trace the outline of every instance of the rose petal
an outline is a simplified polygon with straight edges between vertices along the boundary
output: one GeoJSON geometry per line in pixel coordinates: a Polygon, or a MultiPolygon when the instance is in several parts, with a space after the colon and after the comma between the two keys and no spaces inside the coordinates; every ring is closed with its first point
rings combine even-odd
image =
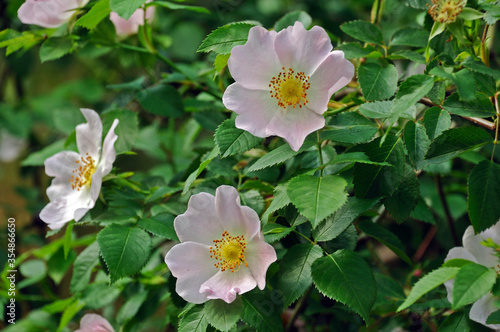
{"type": "Polygon", "coordinates": [[[101,316],[96,314],[85,314],[80,321],[80,328],[74,332],[114,332],[113,328],[107,320],[101,316]]]}
{"type": "Polygon", "coordinates": [[[238,192],[234,187],[224,185],[217,188],[215,198],[215,209],[225,231],[228,231],[231,236],[236,236],[243,235],[246,241],[248,241],[254,237],[260,230],[260,220],[255,212],[249,208],[241,206],[240,199],[238,192]]]}
{"type": "Polygon", "coordinates": [[[316,26],[309,30],[305,29],[302,23],[297,21],[294,25],[287,28],[279,32],[276,38],[275,45],[276,52],[279,58],[281,65],[287,68],[291,68],[296,72],[304,72],[306,76],[310,76],[328,55],[332,49],[330,38],[323,28],[316,26]]]}
{"type": "Polygon", "coordinates": [[[311,85],[307,95],[309,103],[306,105],[320,115],[327,110],[329,100],[333,94],[335,92],[349,83],[352,79],[354,75],[354,67],[351,62],[350,62],[344,58],[344,53],[340,51],[335,51],[329,54],[314,72],[309,81],[311,85]]]}
{"type": "Polygon", "coordinates": [[[302,145],[306,137],[311,133],[324,127],[325,123],[325,119],[320,115],[316,113],[307,107],[298,108],[300,107],[293,108],[289,105],[287,109],[280,112],[272,119],[268,127],[268,131],[273,134],[284,138],[289,144],[294,151],[298,151],[302,145]]]}
{"type": "MultiPolygon", "coordinates": [[[[132,14],[128,20],[126,20],[118,15],[117,13],[111,11],[110,19],[113,23],[115,27],[116,33],[119,36],[127,36],[132,35],[137,33],[140,26],[144,25],[144,11],[141,7],[132,14]]],[[[146,19],[149,20],[153,18],[155,11],[155,7],[148,7],[146,11],[146,19]]],[[[147,3],[151,2],[151,0],[146,2],[147,3]]]]}
{"type": "Polygon", "coordinates": [[[269,31],[261,27],[256,26],[250,29],[246,44],[236,46],[232,49],[230,57],[228,61],[228,67],[231,74],[235,81],[248,89],[257,89],[269,91],[269,86],[271,79],[281,71],[281,66],[274,50],[274,43],[277,33],[274,31],[269,31]]]}
{"type": "Polygon", "coordinates": [[[99,161],[99,166],[102,170],[102,176],[105,176],[110,173],[113,164],[116,158],[116,151],[114,145],[118,137],[114,131],[116,127],[119,123],[119,119],[115,119],[106,136],[103,143],[101,158],[99,161]]]}
{"type": "Polygon", "coordinates": [[[474,321],[496,330],[500,329],[500,324],[486,324],[487,319],[490,314],[498,310],[499,310],[495,304],[496,300],[491,293],[487,293],[472,305],[469,315],[469,318],[474,321]]]}
{"type": "Polygon", "coordinates": [[[78,164],[77,161],[80,161],[80,155],[73,151],[62,151],[46,159],[44,163],[45,167],[45,172],[48,176],[65,179],[67,182],[74,175],[73,171],[77,168],[78,164]]]}
{"type": "Polygon", "coordinates": [[[498,264],[498,260],[495,254],[494,249],[485,246],[480,243],[487,239],[482,235],[483,233],[476,235],[474,233],[473,227],[469,226],[466,230],[463,236],[463,242],[464,248],[472,254],[476,258],[479,263],[488,267],[493,267],[498,264]]]}
{"type": "Polygon", "coordinates": [[[191,196],[188,203],[188,207],[185,213],[176,217],[174,221],[174,228],[181,242],[191,241],[211,246],[213,245],[213,240],[220,239],[224,230],[215,209],[215,197],[207,193],[201,193],[191,196]]]}
{"type": "Polygon", "coordinates": [[[99,116],[94,110],[81,108],[81,111],[88,123],[77,125],[76,130],[76,140],[79,151],[81,155],[85,155],[87,153],[93,158],[95,162],[99,162],[99,155],[101,147],[102,133],[102,124],[101,120],[99,116]]]}
{"type": "Polygon", "coordinates": [[[277,260],[276,250],[269,244],[265,242],[263,236],[260,231],[247,245],[247,249],[245,251],[245,259],[252,274],[256,281],[258,286],[261,290],[264,289],[266,280],[266,273],[268,268],[271,264],[277,260]]]}
{"type": "Polygon", "coordinates": [[[245,130],[258,137],[267,137],[271,135],[267,129],[268,125],[279,108],[277,100],[271,97],[269,92],[260,90],[251,90],[238,83],[232,83],[226,90],[223,96],[223,102],[226,108],[233,111],[238,114],[235,121],[236,127],[245,130]]]}
{"type": "Polygon", "coordinates": [[[256,287],[257,283],[255,279],[248,268],[243,267],[238,270],[239,271],[231,272],[227,270],[223,272],[219,271],[212,277],[202,284],[199,291],[207,296],[208,299],[221,299],[228,303],[232,303],[235,299],[237,294],[242,294],[247,292],[256,287]]]}
{"type": "Polygon", "coordinates": [[[202,303],[208,300],[207,294],[199,292],[201,285],[215,275],[219,270],[213,265],[215,260],[210,257],[209,246],[193,242],[185,242],[177,245],[170,249],[165,258],[165,261],[169,268],[173,276],[178,278],[176,285],[176,292],[185,300],[192,303],[202,303]]]}

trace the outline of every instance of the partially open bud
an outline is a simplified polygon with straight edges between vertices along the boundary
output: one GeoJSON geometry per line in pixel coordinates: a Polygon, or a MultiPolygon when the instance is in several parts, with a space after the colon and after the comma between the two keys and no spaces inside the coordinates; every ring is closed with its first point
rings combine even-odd
{"type": "Polygon", "coordinates": [[[455,21],[457,16],[461,13],[467,2],[467,0],[432,0],[433,5],[429,8],[428,13],[430,14],[434,21],[444,23],[451,23],[455,21]]]}

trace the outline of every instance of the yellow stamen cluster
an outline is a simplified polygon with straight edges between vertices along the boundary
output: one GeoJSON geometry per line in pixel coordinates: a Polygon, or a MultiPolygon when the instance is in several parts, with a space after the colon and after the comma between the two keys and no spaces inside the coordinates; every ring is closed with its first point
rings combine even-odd
{"type": "Polygon", "coordinates": [[[233,237],[225,230],[220,240],[213,240],[214,246],[210,246],[210,257],[215,259],[218,261],[213,265],[217,268],[220,268],[221,272],[228,270],[232,272],[237,272],[242,264],[248,268],[248,264],[245,260],[244,254],[246,247],[246,243],[243,235],[233,237]]]}
{"type": "Polygon", "coordinates": [[[433,4],[429,9],[428,12],[430,14],[434,21],[444,23],[451,23],[455,21],[457,16],[461,13],[467,1],[461,0],[432,0],[433,4]]]}
{"type": "Polygon", "coordinates": [[[304,72],[299,72],[295,73],[294,69],[282,67],[282,71],[277,76],[272,78],[269,85],[271,97],[278,99],[278,105],[283,108],[290,106],[294,108],[298,105],[300,108],[308,103],[309,101],[307,97],[307,90],[311,87],[309,82],[310,76],[306,76],[304,72]]]}
{"type": "Polygon", "coordinates": [[[70,182],[73,190],[76,189],[79,191],[83,186],[91,184],[91,177],[95,170],[95,163],[91,156],[87,152],[85,157],[82,157],[78,160],[76,160],[76,164],[80,166],[71,172],[75,173],[68,181],[70,182]]]}

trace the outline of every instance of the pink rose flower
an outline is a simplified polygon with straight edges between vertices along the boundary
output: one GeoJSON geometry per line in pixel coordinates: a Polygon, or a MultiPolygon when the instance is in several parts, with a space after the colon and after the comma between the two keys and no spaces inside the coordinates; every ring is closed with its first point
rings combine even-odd
{"type": "MultiPolygon", "coordinates": [[[[115,27],[116,33],[119,36],[127,36],[132,35],[137,33],[140,26],[144,25],[144,11],[141,7],[134,12],[128,20],[126,20],[118,15],[117,13],[111,11],[110,19],[113,23],[115,27]]],[[[149,22],[153,19],[155,12],[155,7],[151,6],[146,9],[146,18],[149,22]]]]}
{"type": "Polygon", "coordinates": [[[40,213],[40,218],[52,229],[58,229],[71,220],[79,221],[88,211],[94,207],[99,195],[103,177],[110,173],[116,154],[114,146],[117,136],[114,132],[119,120],[115,119],[102,144],[102,123],[98,114],[90,109],[80,109],[88,123],[77,125],[76,130],[76,141],[79,153],[72,151],[62,151],[50,157],[45,160],[45,171],[48,176],[55,177],[46,192],[51,202],[45,206],[40,213]]]}
{"type": "MultiPolygon", "coordinates": [[[[500,220],[498,223],[476,235],[474,233],[473,227],[469,226],[464,233],[462,241],[464,247],[456,247],[451,249],[444,261],[452,259],[464,259],[489,267],[497,267],[500,262],[493,248],[482,245],[481,242],[490,239],[496,244],[500,244],[500,220]]],[[[498,300],[489,292],[472,304],[469,316],[471,320],[479,323],[500,332],[500,324],[485,324],[489,315],[499,309],[494,303],[498,300]]],[[[447,297],[451,304],[452,298],[454,279],[444,282],[447,291],[447,297]]]]}
{"type": "Polygon", "coordinates": [[[80,324],[80,328],[74,332],[114,332],[113,328],[107,320],[101,316],[96,314],[87,314],[82,317],[80,324]]]}
{"type": "Polygon", "coordinates": [[[18,9],[18,16],[21,22],[25,24],[32,24],[47,28],[55,28],[69,21],[71,17],[75,14],[75,10],[87,4],[89,0],[28,0],[18,9]]]}
{"type": "Polygon", "coordinates": [[[229,70],[235,81],[226,90],[223,97],[225,107],[237,113],[236,127],[245,130],[258,137],[279,136],[285,139],[296,152],[301,147],[307,135],[325,126],[325,120],[322,115],[327,109],[332,94],[350,82],[354,74],[354,66],[344,58],[343,51],[332,51],[331,41],[323,28],[316,26],[308,31],[299,21],[293,25],[279,32],[269,31],[261,27],[251,27],[247,43],[233,48],[228,63],[229,70]]]}
{"type": "Polygon", "coordinates": [[[228,303],[234,301],[237,294],[242,294],[251,290],[257,286],[262,290],[265,286],[265,276],[269,265],[277,259],[276,253],[273,247],[265,242],[260,227],[260,221],[256,212],[249,207],[241,206],[237,190],[230,186],[221,186],[217,188],[215,197],[207,193],[202,193],[192,196],[189,201],[187,211],[174,220],[174,227],[181,243],[176,245],[166,254],[165,261],[173,276],[177,277],[176,292],[189,303],[203,303],[210,299],[221,299],[228,303]]]}

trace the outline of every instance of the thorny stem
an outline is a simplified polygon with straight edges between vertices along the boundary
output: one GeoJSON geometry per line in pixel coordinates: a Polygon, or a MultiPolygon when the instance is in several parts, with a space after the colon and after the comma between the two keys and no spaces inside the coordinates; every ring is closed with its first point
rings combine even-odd
{"type": "Polygon", "coordinates": [[[442,180],[441,182],[441,177],[439,174],[435,176],[435,179],[436,185],[438,192],[446,217],[447,221],[454,243],[455,246],[460,246],[460,241],[457,235],[455,227],[453,218],[450,211],[443,189],[442,180]]]}
{"type": "Polygon", "coordinates": [[[489,26],[490,25],[486,24],[484,30],[481,42],[481,47],[480,51],[481,59],[484,64],[489,67],[490,66],[489,61],[489,54],[486,53],[488,53],[486,50],[486,40],[488,33],[489,26]]]}
{"type": "MultiPolygon", "coordinates": [[[[495,130],[496,126],[495,123],[485,120],[481,118],[462,116],[461,117],[463,118],[478,125],[490,130],[495,130]]],[[[433,103],[430,99],[426,98],[421,98],[419,103],[432,107],[438,107],[442,109],[444,108],[440,105],[433,103]]]]}

